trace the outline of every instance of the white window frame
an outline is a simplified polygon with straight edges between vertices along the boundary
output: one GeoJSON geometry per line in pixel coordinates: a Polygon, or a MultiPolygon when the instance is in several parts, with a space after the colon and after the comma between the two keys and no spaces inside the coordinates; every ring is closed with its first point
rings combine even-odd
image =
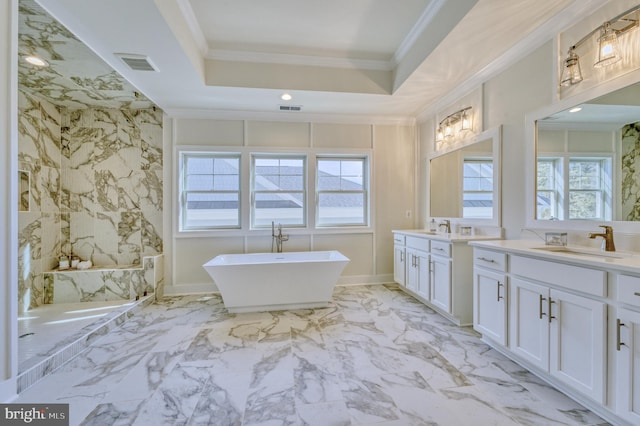
{"type": "Polygon", "coordinates": [[[214,152],[202,151],[180,150],[179,155],[179,232],[200,231],[206,231],[230,229],[241,229],[242,225],[242,199],[243,195],[242,188],[242,154],[235,152],[214,152]],[[218,158],[232,158],[238,160],[238,190],[189,190],[186,188],[187,180],[187,169],[186,164],[189,158],[205,158],[214,160],[218,158]],[[210,194],[237,194],[238,203],[237,210],[237,218],[236,225],[208,226],[189,226],[186,222],[186,208],[188,195],[193,193],[210,194]]]}
{"type": "Polygon", "coordinates": [[[277,194],[298,193],[302,195],[302,223],[287,223],[286,220],[274,218],[273,222],[289,228],[307,228],[308,202],[307,196],[308,192],[308,178],[307,155],[298,153],[272,153],[250,152],[250,172],[251,190],[250,199],[250,229],[264,229],[270,227],[272,224],[256,224],[256,194],[277,194]],[[265,159],[284,160],[289,159],[298,160],[302,160],[303,168],[302,177],[303,181],[302,190],[256,190],[256,182],[255,163],[256,159],[265,159]]]}
{"type": "MultiPolygon", "coordinates": [[[[560,157],[539,157],[536,164],[536,174],[538,169],[538,164],[542,162],[551,164],[552,175],[550,179],[550,186],[543,188],[536,187],[536,218],[539,220],[552,220],[560,218],[560,212],[563,211],[563,191],[562,187],[563,183],[559,176],[562,176],[562,172],[557,169],[563,165],[560,157]],[[537,197],[538,192],[545,192],[550,194],[550,204],[551,212],[549,218],[540,218],[539,215],[537,197]]],[[[536,177],[536,183],[538,180],[536,177]]]]}
{"type": "Polygon", "coordinates": [[[359,154],[350,155],[316,154],[315,159],[316,168],[315,175],[316,188],[315,201],[315,218],[316,228],[349,227],[368,227],[370,224],[370,205],[369,166],[369,155],[357,155],[359,154]],[[323,160],[338,161],[349,161],[360,160],[362,163],[362,190],[320,190],[318,183],[320,177],[318,163],[323,160]],[[326,222],[321,224],[319,203],[321,194],[363,194],[363,221],[359,223],[353,222],[326,222]]]}

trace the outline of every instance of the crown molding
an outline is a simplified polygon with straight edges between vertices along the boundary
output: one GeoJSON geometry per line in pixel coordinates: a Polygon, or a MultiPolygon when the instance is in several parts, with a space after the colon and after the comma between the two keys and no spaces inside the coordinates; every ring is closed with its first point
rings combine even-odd
{"type": "Polygon", "coordinates": [[[235,120],[275,121],[349,124],[395,125],[414,126],[416,123],[415,117],[407,116],[372,115],[352,114],[329,114],[294,112],[274,112],[252,111],[228,110],[217,110],[168,108],[163,110],[169,118],[235,120]]]}
{"type": "Polygon", "coordinates": [[[427,27],[433,20],[444,4],[445,4],[446,0],[433,0],[422,13],[412,28],[402,41],[391,59],[391,63],[394,69],[399,64],[427,27]]]}
{"type": "Polygon", "coordinates": [[[393,68],[392,62],[383,60],[371,60],[351,58],[321,56],[288,54],[229,50],[217,49],[210,49],[206,55],[206,59],[226,61],[233,61],[259,63],[267,63],[293,65],[312,66],[336,68],[377,70],[382,71],[391,71],[393,68]]]}
{"type": "Polygon", "coordinates": [[[189,0],[177,0],[179,8],[182,13],[183,17],[187,23],[192,35],[195,42],[202,55],[205,56],[208,50],[208,44],[191,5],[189,0]]]}

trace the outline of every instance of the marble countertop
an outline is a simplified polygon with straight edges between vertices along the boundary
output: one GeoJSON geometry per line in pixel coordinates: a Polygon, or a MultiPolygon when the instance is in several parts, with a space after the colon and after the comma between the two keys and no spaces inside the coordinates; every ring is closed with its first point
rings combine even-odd
{"type": "Polygon", "coordinates": [[[392,230],[393,233],[400,233],[405,235],[414,236],[450,242],[464,242],[488,240],[497,240],[501,238],[499,236],[483,235],[463,235],[459,233],[452,233],[436,232],[423,229],[413,229],[409,230],[392,230]]]}
{"type": "Polygon", "coordinates": [[[580,265],[596,268],[635,273],[640,273],[640,253],[623,251],[610,252],[606,252],[584,246],[545,246],[542,242],[534,240],[498,240],[494,241],[471,241],[469,244],[477,247],[491,249],[543,259],[580,265]]]}

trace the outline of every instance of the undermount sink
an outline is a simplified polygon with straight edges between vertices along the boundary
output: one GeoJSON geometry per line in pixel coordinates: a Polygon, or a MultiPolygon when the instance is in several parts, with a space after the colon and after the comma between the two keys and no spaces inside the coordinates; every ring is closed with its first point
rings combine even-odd
{"type": "Polygon", "coordinates": [[[626,258],[633,257],[635,254],[624,252],[610,252],[598,250],[596,249],[576,247],[574,246],[570,247],[566,246],[544,246],[540,247],[532,247],[533,249],[538,250],[549,252],[557,253],[561,253],[584,256],[612,258],[626,258]]]}

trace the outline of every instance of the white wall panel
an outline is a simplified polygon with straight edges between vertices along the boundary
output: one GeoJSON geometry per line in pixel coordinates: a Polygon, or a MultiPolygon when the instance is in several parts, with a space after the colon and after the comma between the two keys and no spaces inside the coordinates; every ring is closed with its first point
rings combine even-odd
{"type": "Polygon", "coordinates": [[[244,121],[240,120],[233,121],[200,119],[178,119],[175,125],[175,145],[199,145],[222,146],[242,146],[244,141],[244,121]]]}
{"type": "Polygon", "coordinates": [[[372,149],[372,126],[365,124],[338,124],[314,123],[312,127],[313,148],[353,148],[372,149]]]}
{"type": "Polygon", "coordinates": [[[291,123],[277,122],[249,121],[247,124],[247,145],[258,147],[281,147],[304,148],[310,146],[310,123],[291,123]]]}

